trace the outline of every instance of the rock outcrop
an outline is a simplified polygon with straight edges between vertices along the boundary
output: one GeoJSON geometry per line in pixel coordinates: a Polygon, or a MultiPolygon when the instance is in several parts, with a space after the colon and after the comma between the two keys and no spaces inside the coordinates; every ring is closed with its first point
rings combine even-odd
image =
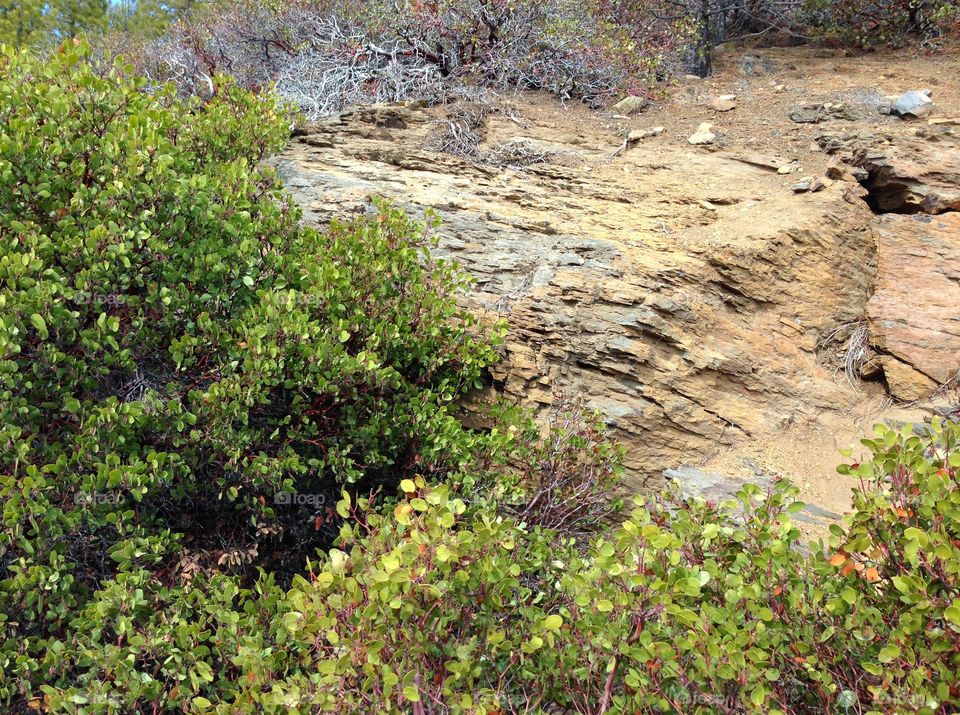
{"type": "MultiPolygon", "coordinates": [[[[826,507],[830,518],[844,510],[850,488],[836,481],[836,424],[853,443],[887,402],[884,388],[901,401],[924,396],[960,369],[956,327],[960,158],[955,120],[960,102],[956,73],[913,60],[837,57],[829,67],[805,49],[783,49],[762,58],[720,57],[715,77],[678,84],[670,99],[645,106],[642,118],[588,109],[528,94],[491,108],[386,106],[359,109],[306,127],[279,163],[284,177],[311,222],[368,210],[371,195],[385,195],[416,215],[429,207],[442,216],[440,253],[461,263],[477,280],[465,302],[481,314],[505,317],[511,326],[502,361],[490,376],[491,388],[476,399],[498,394],[544,409],[560,390],[600,410],[626,451],[634,486],[657,488],[666,469],[686,465],[705,474],[737,474],[732,483],[789,474],[802,487],[804,500],[826,507]],[[886,95],[904,91],[896,76],[937,88],[930,120],[905,121],[881,112],[886,95]],[[715,123],[713,143],[693,147],[687,140],[703,122],[715,123]],[[442,140],[458,118],[480,117],[455,142],[442,140]],[[736,112],[716,112],[709,100],[736,92],[736,112]],[[761,476],[741,464],[746,453],[769,467],[761,476]],[[852,387],[842,376],[845,367],[870,379],[852,387]],[[470,158],[459,158],[427,147],[454,147],[470,158]]],[[[713,481],[671,471],[693,488],[713,481]]]]}
{"type": "Polygon", "coordinates": [[[860,317],[874,281],[875,249],[864,192],[856,182],[842,182],[798,199],[776,172],[733,154],[690,147],[685,140],[692,128],[650,137],[613,159],[619,140],[598,122],[564,135],[549,121],[495,115],[486,130],[486,145],[520,138],[549,149],[554,162],[535,165],[522,172],[478,164],[422,149],[439,126],[434,111],[395,106],[366,108],[311,126],[281,160],[281,172],[311,222],[366,209],[370,195],[385,195],[416,214],[430,207],[443,217],[441,253],[460,262],[476,279],[476,289],[466,300],[478,311],[506,316],[511,326],[504,358],[492,376],[499,390],[510,398],[536,406],[549,406],[557,390],[581,396],[604,414],[615,436],[627,446],[628,467],[637,487],[657,487],[664,470],[754,434],[768,433],[821,411],[850,404],[854,394],[817,361],[816,342],[825,330],[860,317]]]}
{"type": "Polygon", "coordinates": [[[869,193],[869,202],[880,215],[874,223],[878,252],[878,276],[874,294],[867,305],[871,344],[881,354],[880,362],[890,394],[902,402],[926,398],[944,384],[956,379],[960,371],[960,213],[960,148],[960,140],[951,127],[936,125],[911,133],[821,135],[817,141],[856,170],[869,193]]]}
{"type": "Polygon", "coordinates": [[[879,268],[875,293],[866,305],[872,339],[881,354],[881,362],[891,394],[899,400],[910,401],[923,398],[960,373],[960,212],[938,216],[916,215],[886,215],[877,220],[876,231],[879,249],[879,268]]]}
{"type": "Polygon", "coordinates": [[[860,178],[868,189],[872,205],[878,213],[921,213],[936,214],[960,210],[960,146],[953,128],[946,126],[934,126],[919,130],[918,134],[908,135],[890,133],[854,132],[839,134],[822,134],[817,140],[824,150],[839,157],[860,172],[860,178]]]}

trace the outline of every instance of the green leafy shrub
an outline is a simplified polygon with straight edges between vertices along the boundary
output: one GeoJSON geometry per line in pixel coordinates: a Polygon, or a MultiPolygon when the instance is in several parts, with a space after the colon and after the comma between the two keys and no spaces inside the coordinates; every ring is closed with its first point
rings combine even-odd
{"type": "MultiPolygon", "coordinates": [[[[148,577],[177,582],[183,567],[249,573],[258,565],[282,574],[303,568],[303,556],[330,539],[332,503],[344,483],[359,490],[397,481],[408,473],[442,474],[469,450],[469,438],[447,409],[495,357],[496,332],[481,339],[475,321],[453,302],[465,279],[450,264],[429,257],[433,220],[419,225],[384,204],[372,216],[319,231],[307,228],[261,159],[283,146],[291,117],[270,94],[253,95],[220,78],[212,101],[179,100],[171,87],[150,89],[121,66],[102,76],[92,69],[84,46],[67,45],[46,63],[9,51],[0,56],[0,495],[3,499],[0,586],[5,622],[4,671],[36,672],[103,582],[108,595],[148,577]],[[289,498],[293,492],[312,496],[306,505],[289,498]]],[[[18,693],[8,682],[3,697],[18,693]]]]}
{"type": "Polygon", "coordinates": [[[839,551],[828,558],[820,550],[805,556],[791,515],[801,509],[792,486],[780,481],[769,493],[746,485],[734,503],[715,505],[698,500],[636,499],[636,509],[617,531],[592,540],[588,548],[546,530],[491,515],[489,506],[470,508],[445,486],[432,487],[419,479],[403,483],[404,497],[388,510],[371,510],[369,503],[340,503],[359,517],[341,528],[339,545],[293,585],[281,626],[301,649],[315,648],[316,679],[294,678],[279,685],[281,692],[298,693],[296,703],[342,712],[404,710],[466,712],[689,712],[693,713],[952,712],[959,705],[960,613],[957,572],[960,567],[960,425],[936,426],[929,440],[880,429],[872,460],[854,468],[866,480],[846,528],[835,527],[839,551]]]}

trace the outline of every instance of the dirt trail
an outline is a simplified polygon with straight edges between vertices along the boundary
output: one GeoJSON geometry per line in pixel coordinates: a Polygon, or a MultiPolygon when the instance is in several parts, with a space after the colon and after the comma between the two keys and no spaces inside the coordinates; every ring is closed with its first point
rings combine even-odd
{"type": "MultiPolygon", "coordinates": [[[[919,420],[946,400],[893,409],[882,381],[849,385],[819,341],[837,327],[863,319],[878,279],[878,242],[866,190],[858,181],[875,170],[853,165],[860,144],[936,156],[939,151],[956,151],[956,127],[901,120],[878,112],[886,96],[921,87],[933,90],[936,118],[960,117],[960,59],[953,55],[914,59],[891,55],[856,57],[807,49],[758,50],[754,60],[739,52],[719,53],[713,79],[679,81],[647,111],[627,117],[531,93],[509,98],[480,127],[479,155],[517,149],[545,160],[519,169],[478,163],[430,149],[455,107],[427,109],[411,105],[362,108],[310,126],[280,161],[281,172],[311,222],[366,209],[371,195],[387,196],[414,213],[434,208],[443,220],[441,252],[461,262],[478,280],[467,302],[478,311],[505,316],[512,326],[502,365],[494,372],[490,390],[541,409],[559,392],[580,396],[604,414],[615,436],[627,446],[631,484],[638,489],[658,489],[666,476],[680,476],[691,490],[712,493],[732,488],[742,479],[763,480],[779,474],[795,481],[812,506],[808,526],[814,532],[849,507],[850,486],[835,471],[838,451],[884,419],[919,420]],[[714,143],[693,147],[687,140],[703,122],[713,123],[714,143]],[[823,191],[795,193],[791,187],[807,175],[825,178],[823,191]],[[735,109],[720,113],[709,106],[713,98],[736,94],[735,109]],[[798,123],[789,117],[798,111],[824,113],[818,123],[798,123]],[[657,127],[664,130],[626,144],[628,134],[657,127]]],[[[906,386],[926,384],[899,355],[892,336],[878,370],[907,375],[906,386]]],[[[894,238],[913,234],[912,216],[898,216],[894,238]]],[[[906,320],[907,338],[930,341],[927,333],[906,320]]],[[[946,224],[937,224],[936,241],[952,241],[946,224]]]]}

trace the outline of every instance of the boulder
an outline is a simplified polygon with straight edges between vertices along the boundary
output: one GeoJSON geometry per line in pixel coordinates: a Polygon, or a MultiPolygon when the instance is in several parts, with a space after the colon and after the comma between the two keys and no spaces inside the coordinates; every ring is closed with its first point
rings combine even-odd
{"type": "Polygon", "coordinates": [[[878,268],[875,292],[866,305],[872,344],[881,352],[881,362],[891,395],[903,401],[912,401],[926,397],[940,385],[954,378],[960,370],[960,214],[951,213],[934,217],[919,215],[886,215],[879,218],[875,231],[878,247],[878,268]]]}
{"type": "Polygon", "coordinates": [[[611,109],[616,112],[629,115],[637,113],[642,111],[648,107],[649,101],[644,97],[631,95],[622,99],[612,106],[611,109]]]}

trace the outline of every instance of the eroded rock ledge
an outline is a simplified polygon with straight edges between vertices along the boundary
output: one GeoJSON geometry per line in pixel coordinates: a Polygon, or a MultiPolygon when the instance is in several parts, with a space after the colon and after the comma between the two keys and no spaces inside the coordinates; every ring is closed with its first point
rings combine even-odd
{"type": "Polygon", "coordinates": [[[922,400],[947,382],[955,381],[960,371],[960,187],[960,142],[953,126],[920,126],[909,131],[875,133],[855,132],[822,135],[817,141],[824,149],[858,171],[869,192],[869,202],[880,214],[873,224],[879,259],[875,290],[865,309],[873,347],[880,353],[879,359],[891,396],[902,401],[922,400]]]}
{"type": "Polygon", "coordinates": [[[487,127],[486,144],[522,139],[550,152],[555,160],[520,171],[483,166],[424,149],[435,126],[435,110],[396,106],[364,108],[311,126],[281,160],[281,172],[311,222],[366,209],[369,196],[382,194],[414,213],[433,207],[443,219],[441,252],[458,260],[478,281],[469,301],[475,309],[501,312],[512,325],[504,360],[493,377],[506,394],[526,403],[548,406],[557,390],[580,395],[605,415],[615,435],[628,447],[628,465],[637,487],[657,487],[664,470],[752,435],[769,433],[817,412],[848,406],[856,396],[817,361],[816,341],[828,329],[860,318],[875,281],[876,251],[864,189],[853,180],[839,181],[815,194],[795,197],[775,170],[732,151],[706,151],[680,142],[670,133],[654,135],[612,159],[620,138],[597,120],[568,133],[521,101],[516,108],[522,119],[495,116],[487,127]]]}

